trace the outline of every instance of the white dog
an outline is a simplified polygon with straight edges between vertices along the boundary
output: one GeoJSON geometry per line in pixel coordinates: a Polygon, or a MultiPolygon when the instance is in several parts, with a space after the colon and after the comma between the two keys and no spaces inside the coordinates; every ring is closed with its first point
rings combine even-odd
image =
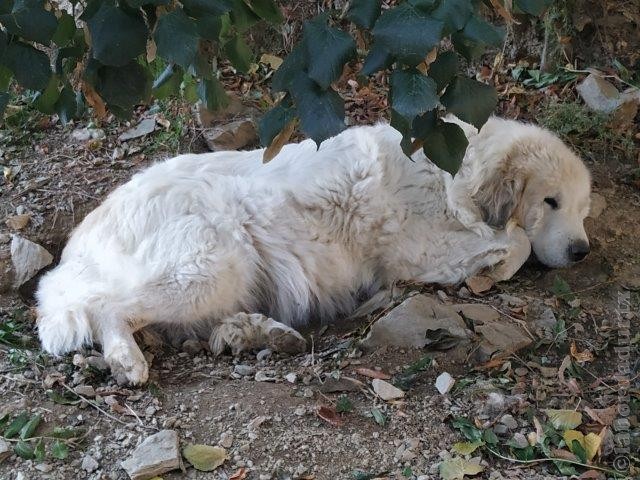
{"type": "Polygon", "coordinates": [[[493,118],[479,132],[462,123],[470,141],[461,171],[454,178],[432,165],[420,151],[410,161],[400,149],[400,134],[388,125],[352,128],[324,142],[318,150],[312,140],[286,146],[269,164],[262,164],[263,150],[180,156],[148,168],[117,189],[75,229],[65,249],[59,266],[42,278],[37,294],[39,335],[44,349],[56,356],[97,340],[117,380],[138,384],[148,380],[148,366],[132,334],[150,324],[191,326],[212,321],[211,348],[215,354],[230,346],[234,352],[267,345],[285,352],[305,349],[305,339],[292,329],[313,317],[327,320],[355,309],[356,299],[400,280],[454,285],[484,269],[498,281],[511,278],[533,250],[542,262],[553,267],[566,266],[585,257],[590,249],[582,222],[589,210],[590,176],[583,163],[554,135],[537,127],[493,118]]]}

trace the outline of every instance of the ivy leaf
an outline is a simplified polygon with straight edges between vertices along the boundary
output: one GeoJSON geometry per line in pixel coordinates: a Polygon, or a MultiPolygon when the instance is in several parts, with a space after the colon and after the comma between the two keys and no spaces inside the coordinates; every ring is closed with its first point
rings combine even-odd
{"type": "Polygon", "coordinates": [[[582,423],[582,413],[574,410],[566,410],[546,409],[545,412],[554,428],[558,430],[571,430],[578,426],[582,423]]]}
{"type": "Polygon", "coordinates": [[[454,80],[447,88],[441,99],[444,106],[452,113],[462,120],[473,125],[477,128],[480,129],[488,119],[495,108],[498,101],[497,93],[493,87],[465,77],[457,76],[454,80]]]}
{"type": "Polygon", "coordinates": [[[230,17],[233,25],[239,32],[243,32],[256,23],[260,21],[260,17],[242,0],[232,0],[232,9],[230,13],[230,17]]]}
{"type": "Polygon", "coordinates": [[[380,16],[373,29],[374,38],[392,54],[409,64],[416,65],[421,62],[429,51],[439,43],[444,23],[432,17],[408,3],[403,3],[388,10],[380,16]]]}
{"type": "Polygon", "coordinates": [[[222,84],[215,77],[210,79],[204,79],[200,81],[197,88],[198,96],[208,111],[215,111],[225,107],[229,104],[229,100],[222,84]]]}
{"type": "Polygon", "coordinates": [[[347,413],[353,411],[353,404],[346,395],[341,395],[338,399],[336,406],[336,412],[339,413],[347,413]]]}
{"type": "Polygon", "coordinates": [[[273,0],[245,0],[246,2],[253,12],[263,19],[274,24],[279,24],[283,22],[284,18],[280,10],[273,0]]]}
{"type": "Polygon", "coordinates": [[[408,0],[410,4],[411,4],[416,7],[424,10],[427,11],[431,10],[437,3],[438,0],[408,0]]]}
{"type": "Polygon", "coordinates": [[[295,108],[291,101],[291,97],[287,95],[275,106],[263,115],[258,124],[259,137],[262,145],[266,147],[270,145],[274,139],[295,117],[295,108]]]}
{"type": "Polygon", "coordinates": [[[307,62],[307,56],[306,49],[304,40],[295,46],[274,74],[272,84],[272,88],[276,91],[285,91],[289,90],[290,85],[300,72],[306,70],[307,62]]]}
{"type": "Polygon", "coordinates": [[[154,37],[157,48],[157,55],[164,59],[167,63],[175,63],[186,69],[196,63],[199,50],[199,40],[198,29],[195,21],[190,18],[179,8],[159,18],[154,37]]]}
{"type": "Polygon", "coordinates": [[[42,419],[41,415],[35,415],[21,428],[20,433],[20,438],[23,440],[30,438],[35,431],[39,425],[42,419]]]}
{"type": "Polygon", "coordinates": [[[27,423],[30,417],[25,411],[14,418],[4,432],[3,436],[9,439],[15,437],[27,423]]]}
{"type": "Polygon", "coordinates": [[[365,60],[360,73],[363,75],[368,76],[380,70],[389,68],[393,63],[393,57],[387,49],[378,43],[374,41],[365,60]]]}
{"type": "Polygon", "coordinates": [[[95,14],[87,22],[91,36],[93,57],[105,65],[120,67],[126,65],[131,60],[146,51],[148,30],[140,14],[127,13],[122,9],[105,2],[95,14]]]}
{"type": "Polygon", "coordinates": [[[430,78],[421,73],[415,68],[404,70],[394,70],[391,76],[390,82],[391,88],[391,106],[397,113],[408,119],[412,119],[418,115],[435,108],[439,102],[436,83],[430,78]]]}
{"type": "Polygon", "coordinates": [[[37,42],[41,44],[47,45],[56,31],[58,24],[56,17],[52,12],[45,10],[43,6],[44,2],[37,0],[16,0],[10,13],[0,15],[0,21],[9,33],[19,36],[26,40],[37,42]]]}
{"type": "Polygon", "coordinates": [[[34,454],[35,460],[39,462],[43,461],[46,455],[45,450],[45,445],[43,439],[41,438],[37,443],[34,449],[34,454]]]}
{"type": "Polygon", "coordinates": [[[122,117],[129,115],[136,104],[144,102],[149,98],[151,91],[151,79],[149,74],[141,65],[134,61],[122,67],[112,67],[108,66],[102,67],[98,70],[98,79],[95,87],[97,92],[115,114],[122,117]]]}
{"type": "Polygon", "coordinates": [[[458,58],[455,52],[451,51],[446,51],[438,55],[436,59],[429,67],[428,75],[435,80],[437,87],[437,91],[440,92],[446,87],[455,76],[458,70],[458,58]]]}
{"type": "Polygon", "coordinates": [[[15,454],[24,459],[29,460],[35,458],[35,454],[33,448],[26,442],[21,440],[15,444],[14,449],[15,454]]]}
{"type": "Polygon", "coordinates": [[[300,118],[302,131],[319,145],[326,139],[336,135],[346,128],[344,121],[344,103],[340,96],[332,89],[324,90],[302,72],[291,82],[290,91],[296,105],[297,116],[300,118]]]}
{"type": "Polygon", "coordinates": [[[504,40],[504,31],[501,29],[492,25],[480,18],[476,17],[472,17],[467,23],[463,29],[463,33],[468,39],[488,45],[496,46],[500,46],[504,40]]]}
{"type": "Polygon", "coordinates": [[[3,60],[5,64],[13,73],[16,80],[22,87],[32,90],[43,90],[47,86],[52,73],[49,58],[45,53],[23,42],[14,42],[8,46],[3,60]]]}
{"type": "Polygon", "coordinates": [[[350,5],[347,14],[347,18],[358,26],[364,29],[371,29],[380,15],[382,2],[381,0],[353,0],[350,5]]]}
{"type": "Polygon", "coordinates": [[[51,447],[51,454],[55,459],[63,460],[67,458],[69,453],[69,450],[66,444],[59,440],[56,440],[51,447]]]}
{"type": "Polygon", "coordinates": [[[54,75],[51,78],[46,88],[38,94],[34,101],[37,109],[41,112],[49,115],[55,112],[55,105],[60,95],[58,88],[59,81],[58,77],[54,75]]]}
{"type": "Polygon", "coordinates": [[[531,15],[538,16],[542,15],[552,3],[554,0],[515,0],[513,5],[523,12],[531,15]]]}
{"type": "Polygon", "coordinates": [[[224,45],[223,49],[225,54],[235,68],[242,73],[247,73],[250,69],[253,58],[253,53],[242,37],[241,35],[236,35],[224,45]]]}
{"type": "Polygon", "coordinates": [[[52,40],[58,47],[63,47],[69,44],[73,38],[76,31],[76,27],[74,18],[66,12],[63,11],[58,21],[57,29],[53,35],[52,40]]]}
{"type": "Polygon", "coordinates": [[[173,65],[168,65],[165,69],[154,82],[152,86],[152,93],[155,98],[161,100],[169,96],[177,94],[180,90],[183,74],[181,69],[173,65]]]}
{"type": "Polygon", "coordinates": [[[440,20],[444,23],[443,35],[447,35],[456,31],[463,29],[467,22],[471,17],[474,10],[471,0],[442,0],[438,6],[431,14],[433,18],[440,20]]]}
{"type": "Polygon", "coordinates": [[[193,17],[199,17],[209,15],[219,16],[232,10],[233,3],[227,0],[182,0],[182,3],[187,14],[193,17]]]}
{"type": "Polygon", "coordinates": [[[308,76],[325,90],[342,74],[344,64],[356,56],[356,43],[350,35],[340,30],[327,26],[327,19],[325,15],[320,15],[314,19],[305,23],[303,30],[308,57],[308,76]]]}
{"type": "Polygon", "coordinates": [[[435,128],[428,133],[423,139],[423,150],[428,159],[440,168],[448,172],[454,177],[462,164],[468,144],[468,141],[462,129],[457,125],[445,122],[439,120],[435,128]]]}
{"type": "Polygon", "coordinates": [[[451,37],[452,43],[456,52],[463,56],[466,60],[471,61],[480,56],[485,50],[485,44],[476,42],[466,36],[461,32],[455,32],[451,37]]]}
{"type": "Polygon", "coordinates": [[[471,441],[476,441],[482,439],[482,431],[467,419],[463,417],[453,418],[452,426],[457,429],[462,433],[465,438],[471,441]]]}
{"type": "MultiPolygon", "coordinates": [[[[399,132],[401,133],[402,137],[400,144],[403,151],[408,157],[411,157],[412,151],[412,124],[411,120],[396,112],[395,110],[391,109],[390,125],[399,132]]],[[[404,381],[409,377],[403,377],[393,384],[404,391],[410,387],[410,382],[404,381]]]]}
{"type": "Polygon", "coordinates": [[[199,36],[203,39],[218,41],[221,37],[224,29],[224,25],[228,25],[229,21],[229,17],[225,14],[224,16],[204,16],[196,19],[196,25],[199,36]]]}

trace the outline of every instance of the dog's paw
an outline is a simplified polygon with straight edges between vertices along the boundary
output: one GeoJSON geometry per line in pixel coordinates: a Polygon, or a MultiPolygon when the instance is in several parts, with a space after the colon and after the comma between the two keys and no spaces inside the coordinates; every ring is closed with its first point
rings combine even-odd
{"type": "Polygon", "coordinates": [[[271,328],[268,333],[268,344],[271,349],[278,352],[292,354],[302,353],[302,352],[306,351],[307,345],[306,341],[300,333],[291,328],[281,324],[281,325],[271,328]]]}
{"type": "Polygon", "coordinates": [[[142,353],[138,347],[129,345],[125,343],[119,343],[111,348],[109,352],[105,352],[105,360],[110,367],[113,376],[119,385],[140,385],[146,383],[148,379],[149,370],[148,365],[142,353]]]}

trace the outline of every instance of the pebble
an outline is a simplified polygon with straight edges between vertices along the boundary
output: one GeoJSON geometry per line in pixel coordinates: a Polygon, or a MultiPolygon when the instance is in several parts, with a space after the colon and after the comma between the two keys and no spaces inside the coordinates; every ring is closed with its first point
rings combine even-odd
{"type": "Polygon", "coordinates": [[[262,371],[258,371],[255,375],[255,381],[260,382],[271,382],[275,381],[275,377],[271,377],[266,374],[266,373],[262,371]]]}
{"type": "Polygon", "coordinates": [[[388,401],[403,398],[405,394],[404,392],[391,384],[383,380],[379,379],[374,379],[372,382],[372,386],[375,393],[383,400],[388,401]]]}
{"type": "Polygon", "coordinates": [[[256,358],[258,362],[263,361],[270,357],[273,353],[272,350],[267,348],[267,349],[260,350],[256,355],[256,358]]]}
{"type": "Polygon", "coordinates": [[[508,414],[501,416],[500,423],[504,425],[509,429],[514,430],[518,428],[518,424],[517,422],[512,415],[508,414]]]}
{"type": "Polygon", "coordinates": [[[443,395],[449,392],[452,388],[455,383],[455,379],[447,372],[444,372],[438,376],[436,380],[435,385],[438,391],[443,395]]]}
{"type": "Polygon", "coordinates": [[[75,393],[82,396],[92,398],[96,395],[94,387],[90,385],[79,385],[74,388],[75,393]]]}
{"type": "Polygon", "coordinates": [[[295,373],[291,372],[285,376],[285,378],[288,382],[293,384],[296,383],[297,379],[297,375],[295,373]]]}
{"type": "Polygon", "coordinates": [[[82,461],[81,468],[85,471],[89,473],[91,473],[98,469],[99,465],[97,461],[90,455],[85,455],[82,461]]]}
{"type": "Polygon", "coordinates": [[[163,430],[145,439],[121,465],[126,471],[132,480],[144,480],[181,467],[181,456],[179,448],[179,440],[177,432],[173,430],[163,430]]]}
{"type": "Polygon", "coordinates": [[[77,367],[82,368],[84,368],[87,364],[85,357],[81,354],[77,353],[73,355],[72,364],[77,367]]]}
{"type": "Polygon", "coordinates": [[[236,373],[242,376],[250,376],[254,374],[255,372],[255,367],[248,365],[240,364],[238,364],[234,366],[234,373],[236,373]]]}
{"type": "Polygon", "coordinates": [[[234,436],[230,431],[226,431],[221,434],[218,444],[223,447],[228,449],[231,448],[232,444],[233,444],[234,436]]]}

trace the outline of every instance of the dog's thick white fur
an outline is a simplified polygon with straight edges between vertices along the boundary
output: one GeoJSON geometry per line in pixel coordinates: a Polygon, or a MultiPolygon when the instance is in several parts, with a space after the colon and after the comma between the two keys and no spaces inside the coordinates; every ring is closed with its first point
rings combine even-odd
{"type": "Polygon", "coordinates": [[[330,319],[354,309],[357,299],[399,280],[456,284],[484,269],[497,280],[509,279],[527,259],[532,247],[541,261],[553,267],[565,266],[586,256],[589,246],[582,222],[589,210],[590,176],[582,162],[554,135],[537,127],[492,117],[479,133],[462,122],[470,142],[462,168],[455,178],[435,167],[419,152],[410,160],[400,151],[400,134],[388,125],[354,127],[324,142],[318,150],[312,140],[286,146],[269,164],[262,164],[263,150],[179,156],[148,168],[117,189],[75,229],[58,266],[43,277],[37,291],[39,336],[45,350],[58,355],[98,341],[116,377],[137,384],[148,379],[148,366],[132,335],[136,330],[152,324],[189,326],[212,321],[211,347],[217,354],[228,345],[236,351],[269,344],[278,349],[294,351],[304,347],[304,339],[292,328],[314,317],[330,319]]]}

